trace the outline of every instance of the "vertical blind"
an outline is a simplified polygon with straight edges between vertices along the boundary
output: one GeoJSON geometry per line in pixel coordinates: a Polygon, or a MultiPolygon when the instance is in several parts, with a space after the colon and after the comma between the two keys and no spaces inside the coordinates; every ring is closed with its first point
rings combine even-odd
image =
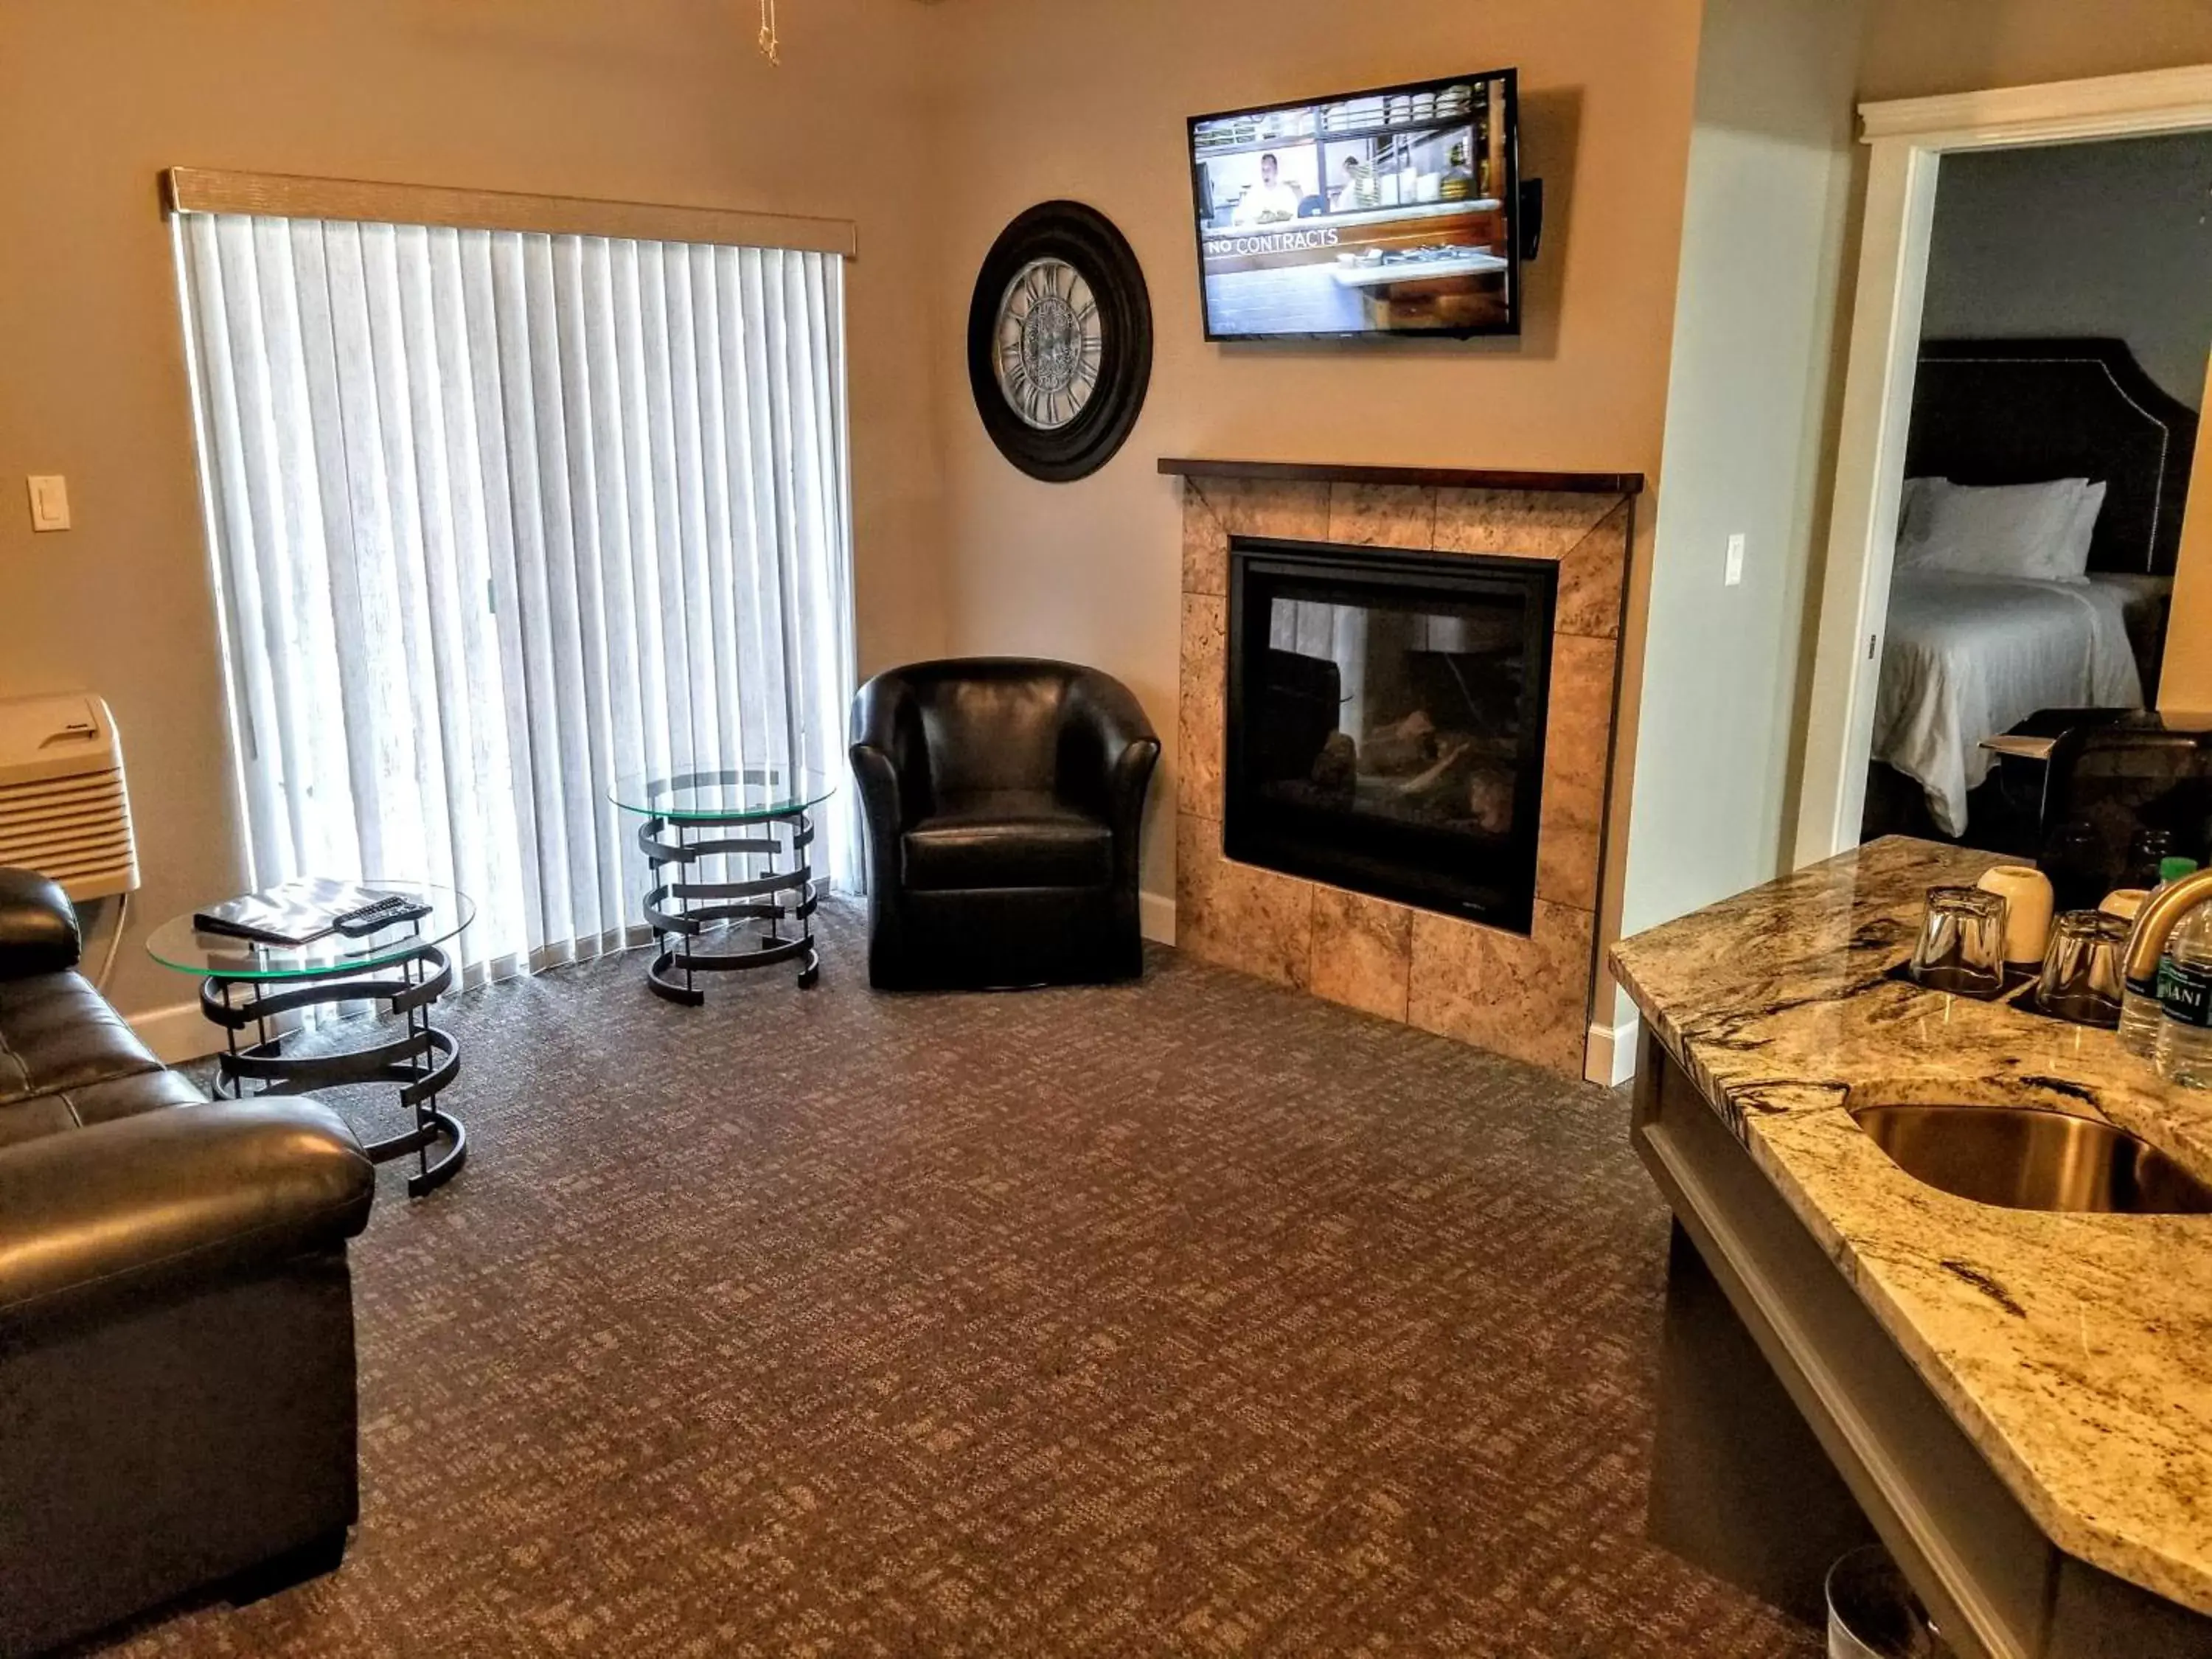
{"type": "MultiPolygon", "coordinates": [[[[301,874],[422,878],[462,888],[479,906],[461,958],[475,975],[545,965],[633,941],[640,921],[644,863],[607,789],[618,773],[699,763],[840,769],[854,656],[842,258],[818,252],[194,212],[175,219],[244,806],[257,885],[301,874]]],[[[834,881],[858,874],[852,818],[833,809],[816,844],[834,881]]]]}

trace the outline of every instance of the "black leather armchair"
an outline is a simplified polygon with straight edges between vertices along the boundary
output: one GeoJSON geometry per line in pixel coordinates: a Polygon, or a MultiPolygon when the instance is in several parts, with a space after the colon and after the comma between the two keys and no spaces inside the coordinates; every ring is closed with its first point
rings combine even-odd
{"type": "Polygon", "coordinates": [[[1020,659],[970,659],[926,662],[882,674],[860,689],[853,708],[851,760],[863,806],[869,852],[870,980],[878,989],[948,988],[1097,982],[1134,977],[1143,971],[1138,900],[1139,836],[1145,801],[1161,745],[1133,695],[1109,675],[1071,664],[1020,659]]]}
{"type": "Polygon", "coordinates": [[[0,1656],[34,1653],[210,1585],[265,1588],[335,1564],[356,1511],[355,1340],[345,1241],[363,1227],[373,1200],[374,1170],[349,1130],[328,1110],[306,1100],[211,1103],[156,1061],[76,969],[79,943],[74,913],[59,890],[39,876],[0,869],[0,1656]]]}

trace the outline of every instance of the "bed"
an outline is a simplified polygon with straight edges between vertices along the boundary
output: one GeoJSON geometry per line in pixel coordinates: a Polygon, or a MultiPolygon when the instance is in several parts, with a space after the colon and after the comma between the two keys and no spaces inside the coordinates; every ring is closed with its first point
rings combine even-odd
{"type": "MultiPolygon", "coordinates": [[[[1980,489],[2083,478],[2102,486],[2081,575],[2063,580],[1998,568],[1911,568],[1902,552],[1893,575],[1871,755],[1918,786],[1936,828],[1955,839],[1968,833],[1968,793],[1986,779],[1994,757],[1981,745],[2045,708],[2141,707],[2154,697],[2197,416],[2154,385],[2118,340],[1928,341],[1922,349],[1907,446],[1906,477],[1980,489]]],[[[1909,485],[1905,532],[1911,533],[1915,485],[1909,485]]]]}

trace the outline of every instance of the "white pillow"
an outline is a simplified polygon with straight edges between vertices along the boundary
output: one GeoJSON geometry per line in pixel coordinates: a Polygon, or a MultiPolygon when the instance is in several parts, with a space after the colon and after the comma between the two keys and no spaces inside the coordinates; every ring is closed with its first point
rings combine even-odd
{"type": "Polygon", "coordinates": [[[1948,480],[1927,477],[1909,477],[1904,481],[1900,498],[1898,537],[1895,563],[1898,568],[1915,568],[1923,566],[1927,550],[1926,535],[1929,507],[1932,489],[1950,488],[1948,480]]]}
{"type": "Polygon", "coordinates": [[[1939,478],[1908,479],[1901,507],[1897,563],[1900,568],[2076,582],[2084,581],[2090,543],[2106,486],[2080,478],[1995,487],[1960,486],[1939,478]]]}
{"type": "Polygon", "coordinates": [[[2105,480],[2084,483],[2075,521],[2063,544],[2052,549],[2053,580],[2087,583],[2087,567],[2096,526],[2109,489],[2105,480]]]}

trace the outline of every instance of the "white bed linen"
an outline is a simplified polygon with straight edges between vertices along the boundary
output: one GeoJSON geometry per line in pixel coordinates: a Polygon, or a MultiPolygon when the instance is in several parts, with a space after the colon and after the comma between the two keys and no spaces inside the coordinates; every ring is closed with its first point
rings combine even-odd
{"type": "Polygon", "coordinates": [[[1915,780],[1924,789],[1932,816],[1946,835],[1962,836],[1967,823],[1966,793],[1985,779],[1994,759],[1978,745],[2040,709],[2063,707],[2141,707],[2142,686],[2124,623],[2125,586],[2094,577],[2083,583],[1920,570],[1898,570],[1893,574],[1873,738],[1872,756],[1915,780]]]}

